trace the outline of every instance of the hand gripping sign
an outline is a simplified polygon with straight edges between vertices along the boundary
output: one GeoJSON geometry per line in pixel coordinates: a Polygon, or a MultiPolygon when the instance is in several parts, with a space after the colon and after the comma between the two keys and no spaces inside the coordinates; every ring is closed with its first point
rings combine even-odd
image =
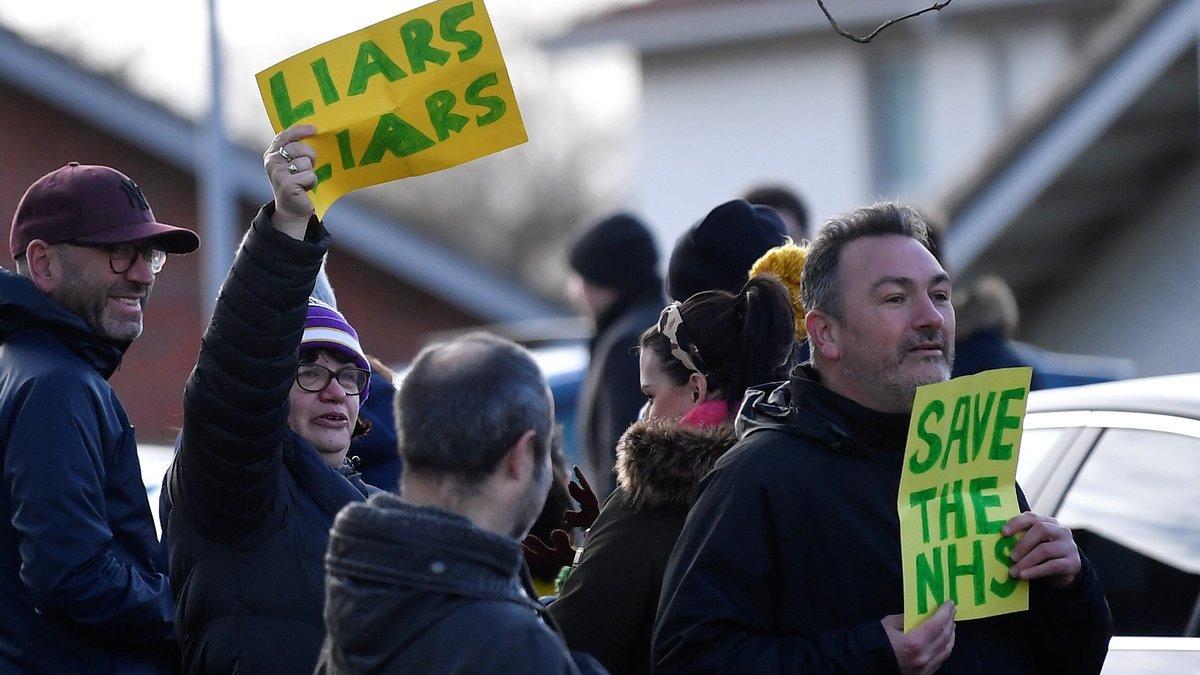
{"type": "Polygon", "coordinates": [[[1002,525],[1020,512],[1015,487],[1015,476],[1032,369],[1008,367],[918,388],[914,403],[897,503],[900,516],[904,588],[904,631],[910,630],[936,611],[946,599],[956,602],[956,620],[974,619],[1028,609],[1028,582],[1009,577],[1010,555],[1018,538],[1001,536],[1002,525]]]}
{"type": "Polygon", "coordinates": [[[303,51],[257,74],[256,80],[275,133],[300,122],[316,125],[318,133],[307,140],[318,153],[317,184],[310,194],[319,218],[338,197],[359,188],[451,167],[526,142],[527,136],[497,40],[482,0],[439,0],[303,51]]]}

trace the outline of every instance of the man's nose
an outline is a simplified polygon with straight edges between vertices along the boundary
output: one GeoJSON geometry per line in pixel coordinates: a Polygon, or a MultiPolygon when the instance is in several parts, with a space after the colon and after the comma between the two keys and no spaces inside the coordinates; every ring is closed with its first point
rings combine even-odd
{"type": "Polygon", "coordinates": [[[945,318],[941,310],[931,298],[925,295],[919,304],[917,313],[914,317],[914,328],[922,328],[940,330],[944,324],[945,318]]]}
{"type": "Polygon", "coordinates": [[[155,279],[149,260],[139,253],[135,257],[134,262],[126,272],[124,276],[130,281],[149,286],[155,279]]]}

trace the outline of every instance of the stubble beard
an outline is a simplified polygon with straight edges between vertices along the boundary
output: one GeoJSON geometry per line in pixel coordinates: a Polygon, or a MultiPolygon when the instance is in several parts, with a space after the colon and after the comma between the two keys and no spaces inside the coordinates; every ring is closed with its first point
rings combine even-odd
{"type": "Polygon", "coordinates": [[[931,331],[916,334],[905,340],[897,352],[877,363],[855,363],[851,361],[843,361],[843,373],[847,378],[857,381],[861,390],[871,392],[884,409],[904,412],[911,411],[917,389],[921,386],[947,381],[951,376],[954,357],[954,344],[940,331],[931,331]],[[916,345],[936,340],[942,343],[942,354],[938,356],[915,357],[910,352],[916,345]],[[932,372],[926,367],[916,374],[905,368],[905,361],[919,362],[933,366],[936,370],[932,372]]]}
{"type": "Polygon", "coordinates": [[[143,319],[150,288],[121,281],[109,286],[90,286],[80,276],[68,273],[67,278],[74,279],[61,288],[55,295],[57,301],[69,310],[82,318],[95,333],[106,339],[118,342],[131,342],[140,336],[143,331],[143,319]],[[125,291],[143,296],[139,301],[140,312],[136,319],[120,319],[111,315],[108,311],[110,291],[125,291]]]}

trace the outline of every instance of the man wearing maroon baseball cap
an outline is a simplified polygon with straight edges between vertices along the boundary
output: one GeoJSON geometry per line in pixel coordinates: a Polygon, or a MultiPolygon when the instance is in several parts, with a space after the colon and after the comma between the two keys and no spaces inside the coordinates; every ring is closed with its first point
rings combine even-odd
{"type": "Polygon", "coordinates": [[[194,231],[157,222],[142,191],[132,180],[112,168],[71,163],[42,177],[25,192],[14,215],[9,243],[18,273],[0,270],[0,449],[4,480],[0,497],[0,559],[11,561],[0,570],[0,672],[92,672],[169,673],[179,659],[174,642],[174,605],[139,466],[133,427],[107,380],[119,366],[128,346],[142,331],[144,305],[168,254],[191,253],[200,243],[194,231]]]}

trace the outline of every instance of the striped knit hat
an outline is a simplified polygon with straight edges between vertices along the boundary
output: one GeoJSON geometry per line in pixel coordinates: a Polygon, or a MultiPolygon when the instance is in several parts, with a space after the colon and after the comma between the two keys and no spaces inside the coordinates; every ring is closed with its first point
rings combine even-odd
{"type": "MultiPolygon", "coordinates": [[[[304,332],[300,345],[300,350],[315,349],[326,349],[347,357],[360,368],[370,371],[371,367],[364,352],[361,347],[357,333],[337,309],[315,298],[310,298],[308,306],[304,332]]],[[[367,386],[361,393],[360,402],[366,402],[369,391],[369,381],[367,386]]]]}

